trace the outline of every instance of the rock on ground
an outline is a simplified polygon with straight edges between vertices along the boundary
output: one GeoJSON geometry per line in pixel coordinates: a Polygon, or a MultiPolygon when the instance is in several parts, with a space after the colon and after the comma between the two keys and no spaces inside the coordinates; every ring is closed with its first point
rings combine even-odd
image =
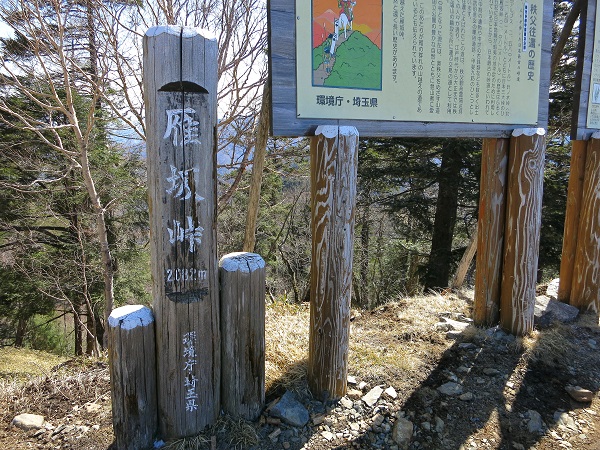
{"type": "Polygon", "coordinates": [[[543,295],[536,297],[534,319],[534,323],[540,328],[545,328],[551,326],[554,322],[569,323],[575,320],[579,313],[578,308],[564,303],[552,300],[548,296],[543,295]]]}
{"type": "Polygon", "coordinates": [[[594,395],[592,391],[582,388],[579,386],[570,386],[570,385],[566,387],[566,390],[571,397],[578,402],[586,403],[592,401],[594,395]]]}
{"type": "Polygon", "coordinates": [[[405,418],[398,418],[393,428],[392,433],[392,438],[394,442],[398,445],[400,449],[406,450],[409,446],[412,439],[413,433],[413,423],[405,418]]]}
{"type": "Polygon", "coordinates": [[[24,413],[14,417],[11,423],[12,425],[21,429],[26,430],[38,429],[42,428],[44,423],[45,419],[44,417],[40,415],[24,413]]]}
{"type": "Polygon", "coordinates": [[[547,287],[546,294],[546,296],[550,297],[553,300],[557,300],[558,298],[559,278],[558,278],[551,280],[547,287]]]}
{"type": "Polygon", "coordinates": [[[288,424],[297,427],[302,427],[309,421],[309,415],[308,410],[299,402],[295,399],[292,393],[288,391],[284,394],[276,405],[271,409],[270,414],[275,417],[279,418],[288,424]]]}
{"type": "Polygon", "coordinates": [[[381,386],[377,386],[372,389],[364,396],[362,398],[363,402],[365,402],[368,406],[372,407],[378,401],[382,394],[384,390],[381,386]]]}

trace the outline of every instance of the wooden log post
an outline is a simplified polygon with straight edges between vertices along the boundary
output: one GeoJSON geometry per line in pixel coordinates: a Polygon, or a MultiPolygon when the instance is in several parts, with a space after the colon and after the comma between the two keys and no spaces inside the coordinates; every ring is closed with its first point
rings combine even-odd
{"type": "Polygon", "coordinates": [[[223,411],[233,417],[241,417],[248,420],[255,420],[261,414],[265,400],[265,263],[261,256],[255,253],[241,252],[224,255],[219,263],[221,297],[221,333],[222,339],[221,348],[222,354],[221,399],[223,411]]]}
{"type": "Polygon", "coordinates": [[[352,267],[359,136],[355,127],[320,126],[311,141],[311,165],[312,249],[310,299],[310,321],[308,379],[310,390],[318,399],[339,398],[345,395],[347,384],[350,314],[350,307],[352,287],[352,267]]]}
{"type": "Polygon", "coordinates": [[[477,248],[478,240],[478,230],[476,226],[460,261],[456,271],[451,281],[450,286],[453,289],[460,289],[463,284],[474,256],[475,256],[477,248]]]}
{"type": "Polygon", "coordinates": [[[545,145],[545,130],[541,128],[515,129],[510,140],[506,218],[504,245],[504,252],[501,288],[501,299],[500,322],[504,329],[515,335],[524,335],[532,331],[533,327],[541,222],[541,214],[545,145]]]}
{"type": "Polygon", "coordinates": [[[559,286],[557,296],[558,300],[566,303],[570,303],[570,296],[573,283],[573,276],[580,218],[582,196],[587,149],[587,141],[581,140],[573,140],[571,150],[570,170],[567,194],[567,200],[563,236],[563,240],[560,269],[559,278],[559,286]]]}
{"type": "Polygon", "coordinates": [[[594,133],[588,144],[583,187],[579,225],[571,295],[570,303],[584,311],[592,312],[596,314],[600,313],[600,133],[594,133]]]}
{"type": "Polygon", "coordinates": [[[110,369],[113,424],[116,448],[120,450],[144,450],[152,447],[157,430],[157,397],[154,316],[149,308],[139,305],[129,305],[112,310],[108,320],[108,344],[110,369]]]}
{"type": "Polygon", "coordinates": [[[483,140],[481,171],[477,248],[474,304],[473,317],[476,324],[490,326],[497,324],[499,319],[500,296],[506,203],[507,169],[510,139],[488,139],[483,140]]]}
{"type": "Polygon", "coordinates": [[[162,438],[178,438],[199,434],[206,425],[214,423],[220,411],[220,348],[218,271],[216,245],[216,145],[217,43],[215,38],[202,30],[176,26],[150,28],[144,38],[144,81],[147,129],[148,176],[154,309],[156,321],[159,425],[162,438]]]}

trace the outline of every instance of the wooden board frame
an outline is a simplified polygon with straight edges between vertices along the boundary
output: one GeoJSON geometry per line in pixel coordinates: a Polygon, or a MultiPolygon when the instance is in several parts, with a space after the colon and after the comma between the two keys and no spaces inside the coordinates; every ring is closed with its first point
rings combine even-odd
{"type": "Polygon", "coordinates": [[[578,140],[588,140],[594,132],[600,130],[587,128],[587,118],[591,80],[592,62],[593,54],[596,10],[597,4],[596,0],[584,0],[581,8],[579,32],[579,44],[577,52],[577,61],[572,122],[571,139],[578,140]]]}
{"type": "Polygon", "coordinates": [[[456,122],[418,122],[322,119],[298,118],[296,112],[296,35],[295,0],[268,0],[269,72],[272,91],[272,110],[271,135],[284,137],[313,136],[318,125],[355,126],[362,137],[508,137],[515,128],[525,128],[536,127],[547,128],[550,73],[552,17],[553,13],[553,1],[544,0],[544,9],[542,33],[542,53],[541,57],[538,120],[536,124],[496,124],[488,123],[480,124],[456,122]]]}

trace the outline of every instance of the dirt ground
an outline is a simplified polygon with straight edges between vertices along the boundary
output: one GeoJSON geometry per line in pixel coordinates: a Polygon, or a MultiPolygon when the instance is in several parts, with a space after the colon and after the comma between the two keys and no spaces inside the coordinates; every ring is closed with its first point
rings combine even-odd
{"type": "MultiPolygon", "coordinates": [[[[256,423],[244,423],[224,418],[198,438],[168,444],[169,448],[321,449],[380,448],[394,450],[400,448],[393,438],[394,424],[402,417],[414,425],[409,449],[563,449],[600,450],[600,330],[597,317],[581,316],[573,323],[536,331],[520,340],[493,329],[469,327],[456,333],[439,324],[447,317],[464,323],[471,312],[471,293],[405,299],[368,311],[352,311],[349,375],[353,377],[349,395],[341,402],[322,403],[310,397],[305,376],[308,322],[308,305],[270,305],[267,312],[267,404],[274,401],[288,389],[308,409],[311,419],[305,427],[291,427],[271,417],[267,410],[256,423]],[[398,396],[383,395],[371,408],[360,397],[376,386],[393,387],[398,396]],[[579,386],[593,392],[593,401],[584,403],[576,402],[565,389],[569,386],[579,386]],[[460,386],[460,395],[446,395],[437,388],[449,382],[460,386]],[[535,417],[542,420],[535,426],[535,417]]],[[[113,440],[108,362],[104,360],[72,360],[28,381],[9,373],[0,373],[0,449],[109,449],[113,440]],[[46,428],[24,432],[10,425],[13,417],[21,413],[41,414],[46,418],[46,428]]]]}

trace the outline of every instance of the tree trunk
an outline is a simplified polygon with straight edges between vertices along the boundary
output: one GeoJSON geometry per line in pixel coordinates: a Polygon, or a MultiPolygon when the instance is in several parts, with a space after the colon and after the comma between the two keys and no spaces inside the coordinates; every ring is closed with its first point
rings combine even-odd
{"type": "Polygon", "coordinates": [[[363,209],[361,222],[361,231],[360,236],[361,248],[361,252],[359,265],[360,271],[360,295],[362,299],[362,306],[367,307],[370,301],[369,290],[369,278],[368,274],[369,270],[369,260],[370,254],[369,250],[370,242],[370,208],[369,204],[364,204],[363,209]]]}
{"type": "Polygon", "coordinates": [[[456,221],[458,203],[459,179],[462,160],[459,147],[454,141],[450,141],[442,148],[442,160],[438,180],[438,195],[434,223],[431,249],[424,283],[426,288],[432,289],[448,287],[452,258],[452,242],[454,229],[456,221]]]}
{"type": "Polygon", "coordinates": [[[28,320],[22,317],[19,317],[16,330],[15,341],[15,347],[23,347],[24,339],[27,327],[28,320]]]}
{"type": "Polygon", "coordinates": [[[74,333],[75,342],[74,347],[75,355],[79,356],[83,355],[83,334],[84,330],[83,323],[83,318],[81,314],[81,305],[79,299],[75,299],[73,302],[74,333]]]}
{"type": "Polygon", "coordinates": [[[256,224],[258,215],[261,189],[263,172],[266,154],[266,149],[269,132],[271,96],[270,85],[268,80],[264,87],[262,104],[256,138],[250,187],[248,208],[246,220],[245,235],[243,249],[246,252],[253,252],[256,244],[256,224]]]}

